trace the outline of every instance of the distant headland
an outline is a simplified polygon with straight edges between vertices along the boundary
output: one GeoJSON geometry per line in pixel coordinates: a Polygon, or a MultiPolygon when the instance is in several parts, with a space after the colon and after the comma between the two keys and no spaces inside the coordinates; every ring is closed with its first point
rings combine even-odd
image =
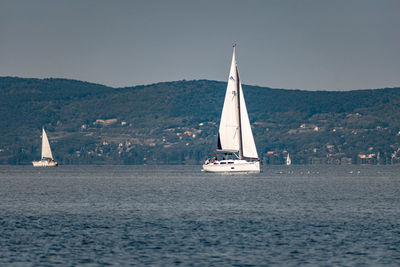
{"type": "MultiPolygon", "coordinates": [[[[81,81],[64,79],[38,79],[11,77],[0,77],[0,160],[0,164],[28,164],[40,155],[40,137],[42,126],[46,128],[55,157],[60,164],[201,164],[218,141],[216,135],[226,86],[225,82],[201,80],[166,82],[132,87],[116,88],[81,81]]],[[[248,111],[260,158],[264,164],[284,164],[288,152],[294,164],[395,164],[400,163],[400,88],[392,88],[346,91],[316,91],[290,90],[244,85],[243,90],[249,104],[248,111]]]]}

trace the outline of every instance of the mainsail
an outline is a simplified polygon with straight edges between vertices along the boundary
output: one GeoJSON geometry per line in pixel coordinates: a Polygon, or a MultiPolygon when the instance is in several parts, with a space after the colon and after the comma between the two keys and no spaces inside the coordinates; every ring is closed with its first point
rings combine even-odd
{"type": "Polygon", "coordinates": [[[236,83],[237,79],[235,53],[234,49],[233,56],[229,76],[225,97],[220,123],[218,141],[218,149],[229,152],[239,152],[239,135],[238,131],[239,127],[238,115],[236,111],[237,109],[237,102],[238,102],[236,97],[237,93],[237,87],[236,83]]]}
{"type": "Polygon", "coordinates": [[[218,145],[217,149],[226,152],[239,152],[239,158],[247,158],[258,159],[258,156],[251,128],[239,75],[235,55],[235,48],[234,46],[232,60],[223,108],[221,118],[218,137],[218,145]]]}
{"type": "Polygon", "coordinates": [[[48,140],[47,135],[43,127],[42,130],[42,159],[47,158],[53,159],[52,153],[50,147],[50,145],[48,140]]]}

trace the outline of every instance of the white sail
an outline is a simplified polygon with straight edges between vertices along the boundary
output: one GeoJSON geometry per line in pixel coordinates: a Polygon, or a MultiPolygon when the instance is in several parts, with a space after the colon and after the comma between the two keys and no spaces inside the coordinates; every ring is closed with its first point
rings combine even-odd
{"type": "Polygon", "coordinates": [[[236,62],[235,51],[234,47],[231,66],[221,118],[219,131],[218,148],[220,150],[230,152],[238,152],[241,148],[243,157],[258,159],[258,156],[251,128],[244,97],[236,62]],[[240,105],[238,103],[237,97],[239,92],[240,97],[240,105]],[[239,133],[239,129],[241,129],[241,139],[239,133]],[[239,117],[239,106],[240,106],[240,120],[239,117]],[[240,91],[238,92],[238,87],[240,91]]]}
{"type": "Polygon", "coordinates": [[[223,151],[232,152],[239,152],[239,122],[237,108],[237,80],[238,80],[236,68],[235,49],[234,47],[231,66],[229,76],[225,97],[221,118],[219,130],[218,143],[218,149],[223,151]]]}
{"type": "Polygon", "coordinates": [[[243,93],[241,83],[240,85],[240,109],[241,121],[242,141],[243,157],[247,158],[251,158],[258,159],[258,155],[250,123],[244,98],[244,94],[243,93]]]}
{"type": "Polygon", "coordinates": [[[52,153],[50,147],[49,141],[48,140],[47,135],[43,127],[42,132],[42,159],[44,158],[48,158],[53,159],[52,153]]]}
{"type": "Polygon", "coordinates": [[[286,165],[289,165],[287,166],[291,165],[291,161],[289,153],[288,154],[286,160],[286,165]]]}

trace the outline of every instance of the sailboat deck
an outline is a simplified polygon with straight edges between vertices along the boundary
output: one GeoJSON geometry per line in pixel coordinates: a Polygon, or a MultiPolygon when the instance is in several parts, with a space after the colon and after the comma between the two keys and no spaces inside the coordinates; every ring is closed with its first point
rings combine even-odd
{"type": "Polygon", "coordinates": [[[203,170],[207,172],[222,172],[220,173],[229,172],[244,172],[246,173],[253,172],[257,173],[260,172],[260,168],[259,161],[234,160],[217,160],[213,162],[209,162],[203,165],[203,170]]]}

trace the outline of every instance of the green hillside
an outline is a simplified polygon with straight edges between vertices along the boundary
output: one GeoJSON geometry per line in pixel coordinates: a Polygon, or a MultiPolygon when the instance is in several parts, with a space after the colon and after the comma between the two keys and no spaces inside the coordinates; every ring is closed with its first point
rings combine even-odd
{"type": "MultiPolygon", "coordinates": [[[[33,160],[40,158],[41,126],[46,128],[56,160],[61,164],[199,164],[207,158],[207,154],[215,150],[219,119],[227,83],[207,80],[170,82],[123,88],[113,88],[97,84],[65,79],[31,79],[8,77],[0,77],[0,164],[29,164],[33,160]]],[[[397,152],[400,147],[400,88],[393,88],[339,92],[288,90],[243,85],[243,88],[260,158],[267,164],[282,164],[288,150],[294,164],[326,163],[339,164],[357,163],[390,164],[398,162],[397,152]]]]}

